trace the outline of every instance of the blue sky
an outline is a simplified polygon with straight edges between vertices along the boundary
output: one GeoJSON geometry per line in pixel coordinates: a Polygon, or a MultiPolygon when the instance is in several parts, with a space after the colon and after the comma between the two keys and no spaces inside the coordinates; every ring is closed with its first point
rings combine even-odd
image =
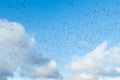
{"type": "Polygon", "coordinates": [[[74,57],[83,56],[92,51],[99,45],[103,42],[105,41],[109,42],[109,46],[107,47],[112,47],[116,45],[120,42],[120,22],[119,24],[120,18],[120,1],[118,0],[0,0],[0,19],[6,19],[10,21],[17,22],[23,25],[26,30],[26,32],[30,34],[31,36],[35,38],[37,47],[37,51],[39,51],[43,56],[55,61],[58,63],[58,69],[63,75],[64,69],[64,65],[70,62],[74,57]]]}

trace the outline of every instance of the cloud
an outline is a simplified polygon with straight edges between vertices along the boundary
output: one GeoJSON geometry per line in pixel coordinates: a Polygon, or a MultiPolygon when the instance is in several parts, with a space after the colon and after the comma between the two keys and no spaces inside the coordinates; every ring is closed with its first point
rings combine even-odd
{"type": "Polygon", "coordinates": [[[70,80],[120,80],[120,47],[119,45],[111,48],[107,48],[108,42],[104,41],[106,42],[104,42],[101,44],[95,49],[91,52],[85,55],[86,56],[81,56],[78,58],[73,60],[68,64],[65,66],[68,71],[70,74],[71,75],[67,76],[67,79],[70,80]]]}
{"type": "Polygon", "coordinates": [[[54,61],[44,58],[43,58],[41,54],[37,52],[36,47],[35,48],[36,44],[35,39],[29,34],[26,32],[22,25],[16,22],[12,22],[5,20],[0,20],[0,80],[12,80],[22,80],[26,79],[26,77],[32,80],[38,80],[42,78],[46,80],[52,80],[50,79],[56,80],[61,79],[61,74],[60,76],[59,72],[56,67],[57,67],[56,61],[55,63],[54,61]],[[20,76],[14,76],[18,74],[20,76]]]}
{"type": "Polygon", "coordinates": [[[52,78],[51,79],[49,78],[50,79],[46,78],[39,78],[35,79],[25,78],[17,77],[13,77],[15,78],[8,78],[8,80],[57,80],[52,78]]]}
{"type": "Polygon", "coordinates": [[[84,40],[80,41],[80,45],[83,47],[89,47],[91,45],[86,41],[82,41],[84,40]]]}

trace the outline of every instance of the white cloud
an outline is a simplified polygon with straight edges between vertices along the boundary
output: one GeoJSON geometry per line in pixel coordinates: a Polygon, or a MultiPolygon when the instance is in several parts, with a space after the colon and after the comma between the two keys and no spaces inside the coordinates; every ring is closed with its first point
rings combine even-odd
{"type": "Polygon", "coordinates": [[[89,47],[91,45],[86,41],[80,41],[80,45],[84,47],[89,47]]]}
{"type": "Polygon", "coordinates": [[[23,74],[29,76],[33,78],[34,78],[38,77],[36,78],[44,77],[53,78],[51,77],[57,78],[59,74],[57,70],[56,69],[56,63],[54,61],[50,61],[52,62],[48,63],[48,65],[38,65],[40,64],[36,65],[35,65],[31,67],[32,66],[27,67],[27,70],[25,70],[24,69],[23,74]]]}
{"type": "Polygon", "coordinates": [[[72,61],[68,64],[67,63],[66,68],[69,72],[70,74],[71,72],[70,76],[66,77],[69,79],[67,80],[118,80],[118,79],[120,80],[120,46],[113,47],[111,48],[107,48],[107,44],[109,43],[106,42],[104,42],[95,49],[91,52],[82,57],[80,57],[72,61]]]}
{"type": "Polygon", "coordinates": [[[61,76],[58,71],[56,67],[56,62],[52,61],[48,59],[43,58],[40,53],[39,54],[35,48],[35,40],[32,36],[27,33],[21,24],[15,22],[11,22],[6,20],[0,20],[0,80],[7,80],[8,77],[8,80],[22,80],[26,79],[25,77],[31,78],[31,80],[33,79],[38,80],[38,78],[42,78],[48,80],[52,78],[54,80],[54,79],[56,80],[61,78],[61,76]],[[16,70],[19,75],[21,76],[17,77],[16,77],[14,73],[16,70]],[[19,69],[19,70],[16,69],[20,68],[19,69]]]}
{"type": "Polygon", "coordinates": [[[17,77],[10,77],[6,80],[57,80],[53,78],[41,78],[33,79],[27,78],[23,77],[25,78],[17,77]]]}

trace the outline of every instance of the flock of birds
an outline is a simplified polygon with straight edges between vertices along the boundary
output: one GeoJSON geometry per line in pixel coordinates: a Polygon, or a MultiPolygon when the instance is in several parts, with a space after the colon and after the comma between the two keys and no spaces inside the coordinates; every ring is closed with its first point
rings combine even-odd
{"type": "MultiPolygon", "coordinates": [[[[110,36],[108,35],[112,35],[116,34],[113,32],[120,32],[120,28],[118,27],[119,23],[120,15],[120,10],[116,9],[113,10],[113,9],[102,7],[102,5],[98,2],[94,2],[95,8],[88,12],[86,12],[83,14],[84,18],[88,19],[91,15],[93,17],[89,19],[91,20],[85,22],[81,24],[81,22],[76,24],[73,23],[73,25],[69,23],[70,18],[74,15],[74,12],[70,12],[69,11],[68,16],[65,16],[65,20],[64,20],[59,23],[63,25],[64,26],[58,29],[61,29],[57,32],[53,34],[57,34],[57,35],[52,37],[53,41],[51,41],[47,38],[43,37],[42,36],[40,41],[46,45],[51,45],[51,47],[50,49],[47,47],[42,47],[41,46],[42,50],[48,51],[51,49],[53,50],[58,49],[58,50],[62,50],[61,48],[59,49],[59,45],[58,47],[57,44],[66,45],[62,47],[67,50],[65,51],[64,51],[66,55],[70,55],[68,53],[75,47],[81,48],[82,49],[86,49],[85,47],[81,47],[79,44],[79,42],[75,41],[71,41],[72,36],[76,37],[76,39],[80,39],[80,36],[83,40],[87,40],[85,39],[86,37],[90,38],[91,41],[87,41],[93,44],[97,43],[97,41],[103,40],[100,38],[105,38],[104,35],[110,36]],[[104,23],[101,23],[106,21],[101,21],[98,19],[105,20],[101,18],[103,17],[106,17],[106,18],[111,19],[110,22],[105,23],[105,26],[109,26],[104,28],[106,29],[102,29],[101,26],[103,26],[104,23]],[[86,35],[86,33],[85,29],[89,30],[90,32],[91,33],[86,35]],[[66,38],[61,39],[64,35],[65,37],[66,38]],[[64,32],[65,30],[66,31],[65,33],[67,34],[64,34],[64,32]],[[95,30],[93,29],[94,27],[95,29],[95,30]],[[102,17],[100,17],[101,15],[102,17]],[[62,34],[59,34],[60,33],[62,34]],[[57,42],[59,43],[56,43],[57,42]],[[68,46],[70,47],[67,47],[68,46]]],[[[67,5],[71,7],[69,8],[73,9],[77,7],[77,5],[75,5],[72,1],[68,0],[67,5]]],[[[56,29],[53,28],[55,27],[48,27],[50,26],[52,25],[50,24],[46,24],[43,26],[49,26],[47,27],[46,28],[47,31],[47,28],[49,28],[50,32],[54,32],[56,29]]],[[[27,0],[22,0],[22,8],[27,8],[26,4],[27,2],[27,0]]],[[[120,5],[117,1],[115,4],[116,7],[120,7],[120,5]]],[[[26,24],[31,24],[32,22],[28,20],[24,22],[28,23],[26,24]]],[[[9,4],[5,7],[12,8],[12,5],[9,4]]],[[[36,19],[36,21],[39,25],[40,22],[40,19],[36,19]]],[[[18,20],[22,18],[21,17],[17,17],[18,20]]],[[[4,0],[0,0],[1,3],[4,0]]],[[[17,10],[20,8],[16,8],[17,10]]],[[[118,39],[119,39],[119,37],[118,35],[118,39]]],[[[74,10],[70,10],[72,11],[74,10]]],[[[54,26],[53,24],[52,26],[54,26]]],[[[120,34],[117,34],[119,35],[120,35],[120,34]]]]}

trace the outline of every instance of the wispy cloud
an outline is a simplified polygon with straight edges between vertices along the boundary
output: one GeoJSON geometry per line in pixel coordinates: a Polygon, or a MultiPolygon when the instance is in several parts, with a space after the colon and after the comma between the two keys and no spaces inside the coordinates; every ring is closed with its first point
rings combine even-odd
{"type": "Polygon", "coordinates": [[[80,41],[80,45],[84,47],[89,47],[91,45],[86,41],[82,41],[84,40],[80,41]]]}
{"type": "Polygon", "coordinates": [[[16,22],[12,22],[5,20],[0,20],[0,80],[27,80],[27,77],[30,80],[41,80],[39,79],[46,80],[56,80],[61,79],[61,74],[60,76],[59,72],[56,67],[57,66],[56,62],[53,61],[42,57],[43,56],[39,53],[37,51],[35,47],[36,46],[35,43],[36,43],[34,38],[29,34],[26,32],[22,25],[16,22]]]}

